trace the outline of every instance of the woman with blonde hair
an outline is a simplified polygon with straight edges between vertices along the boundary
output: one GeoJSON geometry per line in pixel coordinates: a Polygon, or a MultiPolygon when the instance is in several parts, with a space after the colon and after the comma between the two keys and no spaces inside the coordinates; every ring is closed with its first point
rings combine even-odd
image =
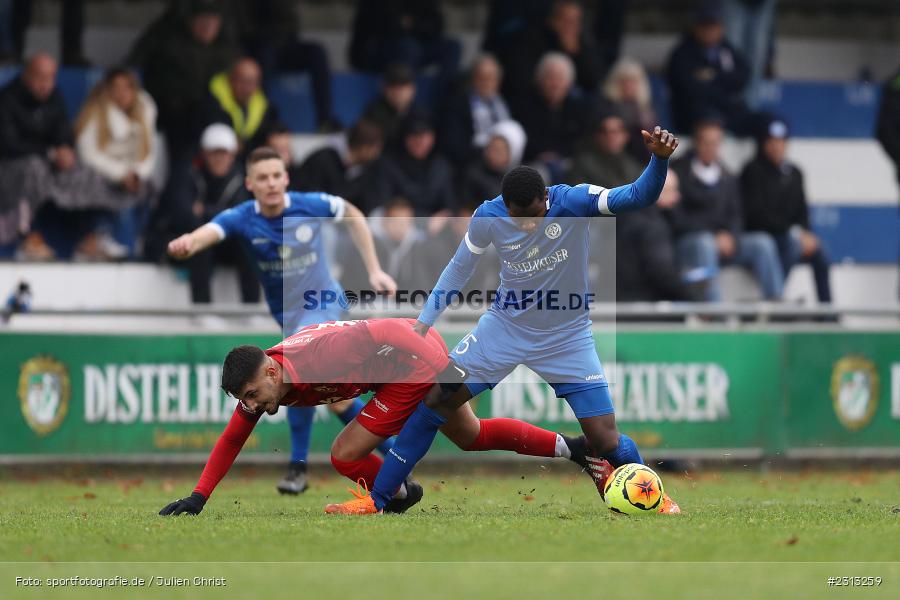
{"type": "Polygon", "coordinates": [[[658,120],[652,101],[651,89],[648,76],[642,64],[636,60],[628,57],[623,57],[614,64],[609,73],[603,87],[603,93],[606,99],[613,104],[613,111],[623,118],[629,133],[628,153],[638,160],[643,166],[649,159],[641,133],[642,129],[651,130],[658,120]]]}
{"type": "Polygon", "coordinates": [[[155,129],[157,109],[150,95],[142,89],[136,75],[125,69],[117,68],[109,71],[90,93],[75,123],[76,145],[81,162],[102,176],[106,183],[105,196],[100,203],[109,210],[117,213],[117,225],[131,229],[124,237],[134,237],[137,233],[137,215],[144,213],[155,194],[151,180],[158,157],[158,142],[155,129]]]}

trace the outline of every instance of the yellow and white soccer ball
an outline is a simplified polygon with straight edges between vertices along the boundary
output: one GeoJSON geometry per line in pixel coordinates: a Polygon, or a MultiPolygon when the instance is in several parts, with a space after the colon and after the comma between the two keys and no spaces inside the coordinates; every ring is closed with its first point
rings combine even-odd
{"type": "Polygon", "coordinates": [[[650,468],[641,464],[627,464],[619,467],[609,476],[604,487],[604,493],[605,501],[609,509],[618,513],[630,515],[652,514],[657,512],[663,499],[664,490],[661,478],[650,468]]]}

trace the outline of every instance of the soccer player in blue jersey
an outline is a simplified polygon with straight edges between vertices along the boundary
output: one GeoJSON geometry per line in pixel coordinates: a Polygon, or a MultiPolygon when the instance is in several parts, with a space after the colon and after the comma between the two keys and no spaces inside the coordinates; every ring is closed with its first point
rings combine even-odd
{"type": "MultiPolygon", "coordinates": [[[[281,327],[285,336],[289,336],[305,326],[340,319],[343,310],[338,300],[344,293],[333,277],[324,256],[321,227],[327,221],[345,224],[368,270],[370,286],[377,292],[393,293],[397,290],[394,280],[381,269],[369,228],[362,211],[342,198],[322,193],[287,192],[289,180],[285,165],[279,154],[271,148],[260,147],[248,155],[245,185],[255,198],[216,215],[209,223],[169,243],[168,252],[174,258],[184,260],[228,238],[238,238],[253,259],[271,313],[281,327]]],[[[315,407],[288,407],[288,418],[291,434],[291,461],[286,476],[276,485],[280,493],[299,494],[307,489],[306,466],[315,407]]],[[[364,404],[357,399],[331,405],[332,409],[345,424],[353,420],[364,404]]],[[[380,448],[384,454],[392,443],[388,440],[380,448]]]]}
{"type": "MultiPolygon", "coordinates": [[[[669,158],[679,144],[674,135],[656,126],[653,132],[642,131],[646,146],[652,155],[649,165],[634,183],[611,189],[591,184],[546,186],[538,171],[520,166],[505,174],[499,196],[476,209],[464,239],[439,279],[414,327],[424,336],[456,292],[462,289],[476,268],[479,258],[492,243],[501,259],[500,285],[494,303],[449,356],[465,381],[435,386],[406,422],[376,477],[371,494],[340,504],[327,505],[326,513],[369,514],[381,512],[415,464],[425,455],[440,428],[455,409],[483,391],[492,388],[522,363],[533,370],[553,387],[558,397],[565,398],[582,426],[585,459],[582,465],[601,492],[611,467],[643,462],[634,441],[617,430],[608,384],[595,347],[589,315],[582,307],[588,301],[589,217],[606,216],[646,207],[656,202],[665,181],[669,158]],[[582,297],[577,307],[571,302],[573,292],[582,297]]],[[[667,495],[661,504],[660,512],[672,514],[681,510],[667,495]]]]}

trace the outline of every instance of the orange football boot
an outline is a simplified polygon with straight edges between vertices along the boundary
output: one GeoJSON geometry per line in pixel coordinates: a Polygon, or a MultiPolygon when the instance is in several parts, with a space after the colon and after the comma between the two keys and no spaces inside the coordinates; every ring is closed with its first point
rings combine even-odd
{"type": "Polygon", "coordinates": [[[659,514],[665,514],[669,515],[676,514],[680,514],[681,510],[677,503],[665,492],[658,511],[659,514]]]}
{"type": "Polygon", "coordinates": [[[355,498],[342,503],[332,504],[328,504],[325,508],[325,513],[330,514],[360,515],[377,514],[381,514],[383,511],[377,509],[375,505],[374,500],[369,493],[364,481],[360,480],[357,484],[357,490],[347,488],[355,498]]]}

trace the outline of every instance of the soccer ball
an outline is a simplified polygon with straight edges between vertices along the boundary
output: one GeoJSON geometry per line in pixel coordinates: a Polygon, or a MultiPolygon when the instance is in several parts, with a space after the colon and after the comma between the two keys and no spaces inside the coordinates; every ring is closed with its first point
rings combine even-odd
{"type": "Polygon", "coordinates": [[[661,503],[664,492],[661,479],[654,471],[644,465],[638,464],[627,464],[619,467],[608,477],[604,489],[605,502],[610,510],[622,514],[634,515],[656,513],[661,503]]]}

